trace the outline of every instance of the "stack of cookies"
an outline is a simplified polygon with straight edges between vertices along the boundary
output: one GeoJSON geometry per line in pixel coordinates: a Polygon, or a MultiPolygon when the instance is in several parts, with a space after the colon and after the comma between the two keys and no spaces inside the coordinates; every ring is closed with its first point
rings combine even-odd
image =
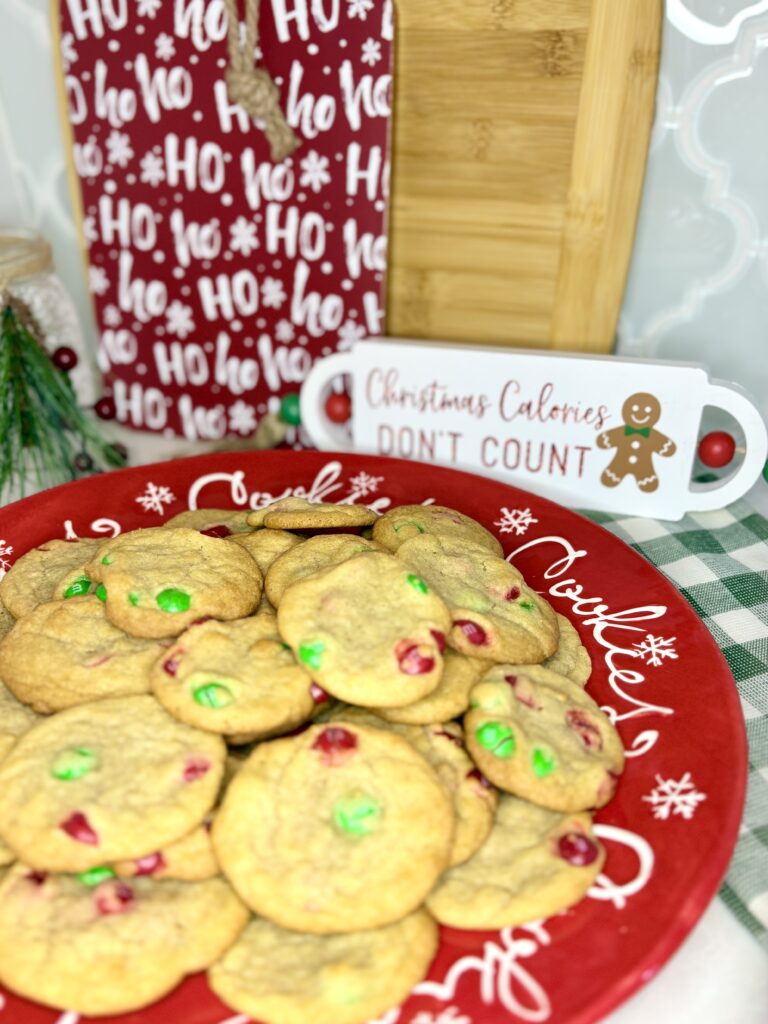
{"type": "Polygon", "coordinates": [[[31,1000],[93,1016],[126,1012],[152,1003],[192,972],[208,969],[211,987],[229,1007],[269,1024],[359,1024],[400,1003],[427,972],[438,946],[438,924],[465,929],[497,929],[550,915],[580,900],[601,869],[605,853],[591,830],[591,813],[611,799],[624,762],[616,729],[584,690],[592,666],[574,628],[525,582],[489,531],[458,511],[438,506],[400,506],[379,517],[363,507],[286,499],[254,512],[211,510],[187,511],[160,528],[137,530],[108,540],[52,541],[20,558],[0,584],[0,982],[31,1000]]]}

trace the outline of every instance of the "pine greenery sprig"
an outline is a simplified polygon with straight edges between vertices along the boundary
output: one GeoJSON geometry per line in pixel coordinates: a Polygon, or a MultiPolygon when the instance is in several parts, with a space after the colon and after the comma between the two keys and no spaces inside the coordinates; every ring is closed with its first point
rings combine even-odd
{"type": "Polygon", "coordinates": [[[114,447],[102,438],[97,427],[80,408],[67,373],[56,368],[48,355],[11,305],[7,303],[0,314],[0,501],[6,501],[12,489],[23,496],[26,482],[33,479],[36,491],[74,479],[79,475],[75,465],[75,457],[83,452],[92,459],[95,466],[116,468],[124,465],[124,459],[114,447]]]}

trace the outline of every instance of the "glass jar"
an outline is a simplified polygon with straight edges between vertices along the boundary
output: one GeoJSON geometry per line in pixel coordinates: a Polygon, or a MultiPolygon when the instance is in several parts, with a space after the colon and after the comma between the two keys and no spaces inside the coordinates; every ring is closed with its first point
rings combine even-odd
{"type": "Polygon", "coordinates": [[[91,354],[87,351],[83,335],[72,300],[54,271],[51,247],[45,239],[32,232],[1,229],[0,234],[0,305],[7,295],[26,305],[40,329],[41,340],[47,352],[52,355],[57,349],[66,346],[77,354],[77,364],[69,374],[80,406],[92,406],[96,399],[96,382],[91,354]]]}

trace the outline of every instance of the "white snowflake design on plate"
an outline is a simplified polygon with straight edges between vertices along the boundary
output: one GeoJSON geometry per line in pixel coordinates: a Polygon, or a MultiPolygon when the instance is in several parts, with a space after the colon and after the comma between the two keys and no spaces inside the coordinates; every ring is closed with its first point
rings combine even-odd
{"type": "Polygon", "coordinates": [[[154,19],[162,5],[162,0],[136,0],[137,10],[137,14],[141,17],[147,17],[154,19]]]}
{"type": "Polygon", "coordinates": [[[350,349],[354,343],[365,337],[367,333],[363,326],[350,319],[344,322],[338,329],[338,340],[337,351],[345,351],[350,349]]]}
{"type": "Polygon", "coordinates": [[[160,33],[155,40],[155,54],[156,58],[165,61],[169,61],[176,55],[175,46],[173,37],[166,33],[160,33]]]}
{"type": "Polygon", "coordinates": [[[89,287],[91,292],[100,296],[106,293],[110,285],[109,279],[104,269],[99,266],[92,265],[89,269],[89,287]]]}
{"type": "Polygon", "coordinates": [[[530,525],[537,523],[539,520],[532,515],[530,508],[520,509],[510,509],[506,507],[501,507],[500,512],[501,518],[493,523],[499,527],[499,532],[503,534],[512,533],[518,536],[524,535],[527,531],[530,525]]]}
{"type": "Polygon", "coordinates": [[[330,182],[331,178],[328,168],[330,159],[320,154],[312,148],[300,162],[301,171],[300,186],[311,188],[314,193],[318,193],[322,187],[330,182]]]}
{"type": "Polygon", "coordinates": [[[666,638],[658,637],[648,633],[643,641],[632,645],[637,651],[636,655],[653,667],[660,666],[665,658],[675,660],[679,657],[673,646],[677,637],[666,638]]]}
{"type": "Polygon", "coordinates": [[[256,225],[244,216],[239,216],[229,227],[230,236],[229,249],[234,252],[238,252],[247,257],[259,247],[256,225]]]}
{"type": "Polygon", "coordinates": [[[183,340],[196,328],[192,316],[192,308],[178,300],[173,300],[166,310],[166,327],[169,333],[174,334],[183,340]]]}
{"type": "Polygon", "coordinates": [[[7,556],[13,553],[13,545],[7,545],[5,539],[0,539],[0,579],[5,576],[5,575],[11,566],[11,562],[8,560],[7,556]]]}
{"type": "Polygon", "coordinates": [[[142,183],[148,184],[152,187],[158,187],[165,179],[165,173],[163,160],[161,156],[149,150],[142,158],[140,162],[140,179],[142,183]]]}
{"type": "Polygon", "coordinates": [[[450,1006],[445,1009],[433,1012],[427,1011],[420,1011],[411,1019],[410,1024],[473,1024],[472,1019],[465,1014],[463,1014],[454,1006],[450,1006]]]}
{"type": "Polygon", "coordinates": [[[144,493],[135,498],[136,503],[140,504],[145,511],[154,511],[163,516],[166,510],[165,506],[173,503],[177,499],[168,486],[157,485],[152,482],[148,482],[144,493]]]}
{"type": "Polygon", "coordinates": [[[655,776],[657,785],[648,796],[643,796],[642,800],[651,804],[651,809],[654,817],[660,820],[667,820],[673,815],[678,815],[689,821],[692,818],[698,805],[706,799],[706,795],[696,790],[690,772],[685,772],[680,780],[670,779],[664,779],[659,775],[655,776]]]}
{"type": "Polygon", "coordinates": [[[288,319],[283,319],[278,321],[275,327],[275,339],[281,342],[289,342],[294,340],[295,336],[295,329],[293,324],[288,319]]]}
{"type": "Polygon", "coordinates": [[[381,43],[369,37],[362,45],[361,50],[361,62],[372,67],[376,65],[381,59],[381,43]]]}
{"type": "Polygon", "coordinates": [[[367,18],[367,14],[372,10],[374,5],[373,0],[348,0],[347,14],[350,19],[358,18],[364,22],[367,18]]]}
{"type": "Polygon", "coordinates": [[[75,45],[74,33],[66,32],[61,36],[60,45],[60,51],[64,71],[68,72],[73,64],[77,62],[78,58],[78,54],[75,45]]]}
{"type": "Polygon", "coordinates": [[[126,133],[113,129],[106,141],[107,157],[109,163],[125,168],[134,155],[134,151],[130,143],[130,136],[126,133]]]}
{"type": "Polygon", "coordinates": [[[262,302],[265,307],[278,309],[284,304],[286,297],[286,293],[283,284],[279,279],[269,276],[264,278],[261,287],[261,294],[262,302]]]}
{"type": "Polygon", "coordinates": [[[365,497],[370,494],[377,492],[379,484],[383,481],[383,477],[372,476],[362,470],[356,476],[349,478],[349,483],[353,497],[365,497]]]}
{"type": "Polygon", "coordinates": [[[229,423],[229,430],[245,435],[251,434],[256,429],[257,421],[256,412],[255,408],[242,400],[238,400],[228,409],[229,423]]]}

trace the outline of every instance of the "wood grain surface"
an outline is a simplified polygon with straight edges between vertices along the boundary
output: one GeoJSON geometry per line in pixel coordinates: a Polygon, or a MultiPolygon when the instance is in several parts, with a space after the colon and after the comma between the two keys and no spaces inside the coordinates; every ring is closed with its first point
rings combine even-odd
{"type": "Polygon", "coordinates": [[[394,142],[387,331],[393,335],[603,352],[611,350],[631,251],[653,115],[660,42],[662,0],[395,0],[397,13],[394,142]]]}

